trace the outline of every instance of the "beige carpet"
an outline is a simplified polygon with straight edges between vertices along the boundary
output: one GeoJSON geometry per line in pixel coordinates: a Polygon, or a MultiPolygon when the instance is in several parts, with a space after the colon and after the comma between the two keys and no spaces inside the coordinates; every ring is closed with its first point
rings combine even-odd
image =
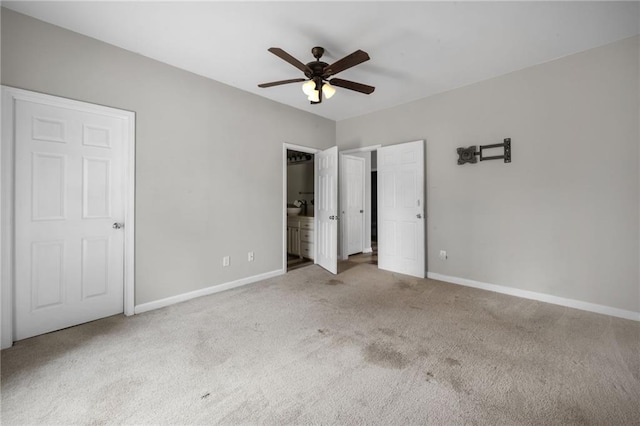
{"type": "Polygon", "coordinates": [[[117,316],[19,342],[2,353],[2,424],[383,424],[387,425],[410,424],[580,424],[625,425],[640,423],[640,327],[638,323],[430,280],[419,280],[378,270],[365,259],[361,263],[345,262],[336,277],[313,265],[280,277],[129,318],[117,316]]]}

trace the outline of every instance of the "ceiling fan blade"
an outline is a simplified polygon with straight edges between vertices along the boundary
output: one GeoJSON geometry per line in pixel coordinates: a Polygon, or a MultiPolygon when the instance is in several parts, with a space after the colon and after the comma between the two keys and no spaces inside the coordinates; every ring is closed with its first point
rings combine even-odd
{"type": "Polygon", "coordinates": [[[326,67],[323,71],[322,77],[325,78],[329,77],[354,66],[364,62],[370,59],[369,55],[365,52],[361,50],[357,50],[351,54],[326,67]]]}
{"type": "Polygon", "coordinates": [[[260,84],[257,86],[261,88],[265,88],[286,84],[300,82],[306,81],[306,79],[304,78],[296,78],[298,79],[293,79],[278,81],[260,84]]]}
{"type": "Polygon", "coordinates": [[[305,73],[308,78],[312,74],[312,70],[306,65],[295,58],[280,48],[273,47],[268,49],[268,51],[294,66],[305,73]]]}
{"type": "Polygon", "coordinates": [[[370,94],[374,92],[375,87],[359,83],[341,79],[338,78],[334,78],[329,81],[331,85],[351,90],[366,94],[370,94]]]}

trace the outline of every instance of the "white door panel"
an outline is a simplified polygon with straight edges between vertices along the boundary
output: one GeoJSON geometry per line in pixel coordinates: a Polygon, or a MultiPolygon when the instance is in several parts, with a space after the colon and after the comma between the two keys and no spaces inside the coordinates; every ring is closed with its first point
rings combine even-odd
{"type": "Polygon", "coordinates": [[[364,248],[364,231],[365,221],[364,212],[365,196],[364,192],[365,182],[365,158],[343,155],[344,167],[344,171],[343,176],[346,181],[343,187],[347,190],[343,197],[344,203],[342,220],[344,221],[346,237],[346,254],[348,255],[363,252],[364,248]]]}
{"type": "Polygon", "coordinates": [[[124,220],[124,192],[123,183],[125,122],[118,118],[22,100],[17,100],[15,109],[15,340],[21,339],[123,312],[124,260],[124,237],[122,229],[113,229],[112,224],[124,220]]]}
{"type": "Polygon", "coordinates": [[[317,181],[317,187],[315,200],[316,210],[316,234],[317,238],[316,247],[316,261],[320,266],[337,275],[337,223],[338,217],[337,200],[338,160],[337,147],[333,147],[316,154],[315,161],[317,181]]]}
{"type": "Polygon", "coordinates": [[[380,268],[419,277],[425,277],[424,203],[424,145],[422,141],[383,147],[378,150],[378,194],[379,252],[378,264],[380,268]]]}

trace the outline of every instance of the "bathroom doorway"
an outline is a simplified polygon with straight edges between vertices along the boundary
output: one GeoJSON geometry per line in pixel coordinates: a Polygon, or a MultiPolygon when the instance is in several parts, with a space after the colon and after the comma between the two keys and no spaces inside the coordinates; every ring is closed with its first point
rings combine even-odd
{"type": "Polygon", "coordinates": [[[286,255],[286,272],[314,264],[315,254],[315,209],[315,150],[296,147],[286,149],[285,157],[286,161],[286,208],[287,214],[284,240],[286,255]]]}

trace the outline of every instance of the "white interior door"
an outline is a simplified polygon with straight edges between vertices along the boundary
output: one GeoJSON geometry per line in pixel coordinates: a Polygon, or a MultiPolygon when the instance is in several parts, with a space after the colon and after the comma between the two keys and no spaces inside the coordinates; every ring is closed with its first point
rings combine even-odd
{"type": "Polygon", "coordinates": [[[338,152],[337,147],[332,147],[324,151],[317,153],[315,158],[317,187],[315,200],[316,210],[316,263],[334,274],[337,274],[337,223],[338,219],[337,196],[338,166],[338,152]]]}
{"type": "Polygon", "coordinates": [[[346,190],[343,198],[344,202],[343,215],[342,219],[345,226],[345,232],[347,239],[346,243],[347,249],[347,255],[364,252],[364,233],[365,220],[364,213],[365,195],[364,191],[365,183],[365,158],[343,155],[344,167],[344,171],[343,178],[347,180],[342,185],[346,190]]]}
{"type": "Polygon", "coordinates": [[[378,268],[423,278],[425,274],[424,194],[424,141],[418,141],[396,145],[383,147],[378,150],[377,164],[378,186],[378,268]]]}
{"type": "Polygon", "coordinates": [[[126,126],[122,119],[96,113],[60,107],[34,101],[18,100],[15,105],[15,340],[21,339],[123,312],[124,264],[124,231],[113,226],[124,221],[124,145],[126,126]]]}

